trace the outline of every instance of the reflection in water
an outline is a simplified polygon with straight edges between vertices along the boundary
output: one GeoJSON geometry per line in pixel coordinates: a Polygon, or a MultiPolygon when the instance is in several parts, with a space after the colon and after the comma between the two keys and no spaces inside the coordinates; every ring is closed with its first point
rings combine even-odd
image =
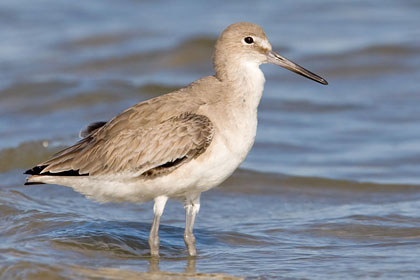
{"type": "Polygon", "coordinates": [[[155,257],[151,257],[149,260],[149,269],[148,271],[152,273],[159,272],[160,272],[159,262],[159,258],[155,257]]]}
{"type": "Polygon", "coordinates": [[[185,272],[191,274],[192,274],[196,272],[195,268],[196,270],[196,257],[189,257],[187,260],[187,264],[185,268],[185,272]]]}
{"type": "MultiPolygon", "coordinates": [[[[174,272],[158,271],[160,270],[145,272],[140,272],[132,270],[117,269],[111,268],[103,268],[91,269],[83,267],[72,267],[72,277],[77,276],[78,278],[89,279],[96,279],[100,278],[113,279],[125,279],[123,280],[132,279],[151,279],[158,280],[172,279],[170,280],[177,279],[181,280],[188,279],[217,279],[232,280],[243,279],[237,277],[231,276],[221,273],[206,273],[186,272],[185,273],[179,272],[174,272]]],[[[154,267],[153,269],[155,269],[159,262],[156,258],[155,260],[150,260],[150,265],[154,267]]],[[[187,260],[187,267],[196,261],[192,260],[187,260]]]]}
{"type": "MultiPolygon", "coordinates": [[[[196,257],[188,257],[186,258],[185,269],[185,273],[188,274],[196,274],[196,257]]],[[[151,273],[164,272],[162,271],[161,271],[159,266],[160,260],[158,257],[151,257],[148,259],[149,263],[149,270],[147,270],[151,273]]]]}

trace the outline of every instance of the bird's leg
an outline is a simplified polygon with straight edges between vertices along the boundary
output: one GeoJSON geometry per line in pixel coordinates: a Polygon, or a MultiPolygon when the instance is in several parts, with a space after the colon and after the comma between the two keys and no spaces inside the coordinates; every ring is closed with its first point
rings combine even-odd
{"type": "Polygon", "coordinates": [[[158,257],[159,255],[159,250],[160,242],[158,232],[159,231],[160,217],[162,216],[165,205],[168,199],[168,197],[164,196],[159,196],[154,199],[154,208],[153,206],[154,214],[154,220],[151,228],[149,237],[148,241],[150,248],[151,256],[154,257],[158,257]]]}
{"type": "Polygon", "coordinates": [[[190,256],[196,256],[196,252],[195,237],[193,233],[193,228],[196,214],[199,212],[200,206],[200,194],[189,197],[188,197],[185,202],[184,206],[186,213],[186,222],[185,227],[184,240],[190,256]]]}

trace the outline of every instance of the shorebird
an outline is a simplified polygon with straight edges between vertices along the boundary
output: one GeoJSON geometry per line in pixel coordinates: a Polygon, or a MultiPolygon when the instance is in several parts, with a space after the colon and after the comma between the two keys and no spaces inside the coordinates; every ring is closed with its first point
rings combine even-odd
{"type": "Polygon", "coordinates": [[[118,201],[143,202],[154,200],[154,217],[148,241],[151,255],[158,257],[160,243],[158,233],[161,216],[168,198],[180,200],[184,203],[186,218],[184,238],[189,256],[196,256],[196,248],[193,227],[196,215],[200,208],[200,194],[218,185],[231,175],[244,159],[253,145],[257,127],[257,108],[261,98],[265,81],[264,75],[259,66],[267,62],[278,65],[327,86],[326,80],[274,52],[262,28],[254,23],[240,22],[228,26],[222,33],[216,42],[213,60],[215,75],[202,78],[181,89],[137,104],[129,108],[109,121],[93,123],[81,132],[82,139],[74,145],[59,152],[50,159],[24,172],[30,175],[24,184],[56,184],[70,187],[88,197],[101,202],[114,202],[118,201]]]}

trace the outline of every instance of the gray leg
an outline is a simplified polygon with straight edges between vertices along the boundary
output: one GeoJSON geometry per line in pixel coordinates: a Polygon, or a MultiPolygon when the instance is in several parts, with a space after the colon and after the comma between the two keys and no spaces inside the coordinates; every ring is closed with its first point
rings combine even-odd
{"type": "Polygon", "coordinates": [[[154,214],[154,219],[150,232],[149,238],[148,240],[150,248],[151,256],[154,257],[158,257],[159,255],[159,250],[160,242],[158,234],[160,221],[160,217],[162,216],[165,205],[167,201],[168,197],[164,196],[159,196],[154,199],[154,208],[153,206],[154,214]]]}
{"type": "Polygon", "coordinates": [[[186,212],[186,222],[185,227],[184,240],[190,256],[196,256],[195,236],[194,236],[193,232],[193,228],[196,214],[199,212],[200,206],[200,194],[187,198],[184,205],[186,212]]]}

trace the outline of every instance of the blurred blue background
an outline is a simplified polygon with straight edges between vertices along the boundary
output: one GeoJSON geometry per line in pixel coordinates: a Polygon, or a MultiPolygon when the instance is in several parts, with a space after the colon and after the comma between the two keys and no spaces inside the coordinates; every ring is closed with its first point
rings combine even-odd
{"type": "MultiPolygon", "coordinates": [[[[203,76],[213,74],[211,58],[215,41],[224,28],[237,21],[250,21],[262,26],[276,51],[326,79],[330,85],[324,86],[272,65],[261,66],[266,76],[266,86],[259,109],[259,124],[256,144],[239,171],[220,188],[204,193],[196,227],[199,255],[196,272],[221,273],[249,277],[300,279],[367,278],[416,279],[420,274],[418,266],[420,227],[420,194],[418,187],[420,180],[420,0],[331,1],[182,1],[100,0],[78,1],[52,0],[2,0],[0,4],[0,211],[0,275],[2,279],[112,278],[147,277],[129,272],[153,270],[154,265],[148,257],[147,235],[152,218],[151,205],[98,205],[67,188],[46,185],[23,189],[24,170],[44,160],[57,150],[78,140],[78,132],[90,122],[108,120],[128,107],[142,101],[182,87],[203,76]]],[[[191,269],[182,240],[184,215],[180,204],[169,203],[162,222],[161,236],[162,248],[161,269],[179,273],[191,269]]],[[[188,279],[186,275],[176,274],[181,279],[188,279]]]]}

